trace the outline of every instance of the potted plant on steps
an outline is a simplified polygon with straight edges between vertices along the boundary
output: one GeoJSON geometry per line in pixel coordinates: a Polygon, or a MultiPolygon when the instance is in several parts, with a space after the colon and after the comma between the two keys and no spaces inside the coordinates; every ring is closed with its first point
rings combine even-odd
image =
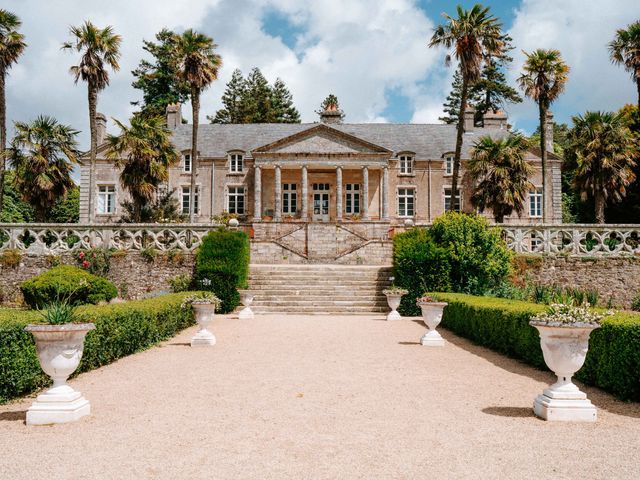
{"type": "Polygon", "coordinates": [[[211,292],[202,292],[198,292],[187,297],[183,301],[183,307],[192,306],[195,313],[195,317],[199,327],[198,331],[191,341],[191,347],[204,346],[212,346],[216,344],[216,339],[213,333],[208,330],[214,319],[216,309],[220,307],[220,300],[211,292]]]}
{"type": "Polygon", "coordinates": [[[245,308],[242,309],[239,313],[239,319],[254,319],[254,313],[250,307],[253,301],[255,295],[252,291],[244,289],[240,289],[238,292],[240,296],[240,300],[242,304],[245,308]]]}
{"type": "Polygon", "coordinates": [[[602,319],[614,312],[599,313],[591,311],[588,303],[581,307],[563,304],[552,304],[547,311],[532,318],[530,324],[539,330],[541,346],[545,362],[550,369],[557,375],[558,381],[546,389],[534,401],[533,409],[537,416],[549,421],[597,421],[597,410],[582,391],[571,381],[572,377],[583,365],[587,354],[590,332],[599,327],[602,319]]]}
{"type": "Polygon", "coordinates": [[[80,392],[76,391],[66,383],[68,378],[77,368],[82,357],[86,333],[96,328],[93,323],[80,323],[80,319],[75,315],[74,307],[64,301],[49,305],[46,309],[41,311],[45,323],[26,325],[25,330],[31,333],[35,339],[37,353],[41,368],[53,381],[53,386],[38,396],[26,413],[26,425],[45,425],[49,424],[73,422],[90,413],[90,402],[84,398],[80,392]]]}
{"type": "Polygon", "coordinates": [[[396,311],[400,304],[402,296],[407,294],[408,290],[402,288],[394,285],[389,288],[382,291],[386,295],[388,304],[391,310],[387,316],[387,321],[397,320],[401,320],[401,315],[396,311]]]}
{"type": "Polygon", "coordinates": [[[422,337],[420,343],[425,346],[444,346],[444,340],[436,329],[436,328],[442,319],[444,307],[448,306],[446,302],[439,302],[435,299],[429,296],[424,296],[417,299],[416,303],[421,309],[424,322],[428,330],[422,337]]]}

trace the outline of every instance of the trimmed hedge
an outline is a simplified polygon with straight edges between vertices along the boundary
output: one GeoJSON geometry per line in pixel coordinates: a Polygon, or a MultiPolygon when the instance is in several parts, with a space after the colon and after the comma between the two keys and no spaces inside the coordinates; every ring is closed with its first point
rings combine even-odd
{"type": "Polygon", "coordinates": [[[20,287],[26,304],[33,308],[41,308],[58,300],[64,300],[73,305],[90,304],[96,304],[102,301],[108,301],[117,296],[117,290],[114,284],[104,278],[92,274],[78,267],[66,265],[60,265],[21,283],[20,287]]]}
{"type": "MultiPolygon", "coordinates": [[[[449,303],[444,312],[442,326],[478,344],[512,357],[520,359],[536,367],[546,369],[537,330],[528,324],[531,317],[545,310],[547,306],[520,301],[449,293],[430,294],[449,303]]],[[[624,400],[640,401],[640,315],[627,312],[620,312],[602,321],[602,327],[591,333],[588,354],[584,365],[575,377],[587,384],[596,386],[611,393],[624,400]]]]}
{"type": "Polygon", "coordinates": [[[220,312],[227,313],[232,311],[241,303],[237,288],[246,288],[249,270],[250,244],[248,235],[242,231],[220,228],[205,235],[197,253],[194,278],[194,288],[212,291],[221,301],[220,312]]]}
{"type": "MultiPolygon", "coordinates": [[[[120,358],[148,348],[159,342],[168,338],[195,322],[191,308],[182,308],[182,302],[187,293],[178,293],[154,298],[104,306],[79,306],[77,312],[81,317],[94,322],[96,329],[89,332],[86,337],[83,357],[77,372],[84,372],[112,362],[120,358]]],[[[37,312],[25,310],[0,309],[0,404],[15,397],[27,394],[48,384],[49,378],[42,372],[37,358],[34,339],[24,328],[27,324],[42,322],[42,317],[37,312]]]]}

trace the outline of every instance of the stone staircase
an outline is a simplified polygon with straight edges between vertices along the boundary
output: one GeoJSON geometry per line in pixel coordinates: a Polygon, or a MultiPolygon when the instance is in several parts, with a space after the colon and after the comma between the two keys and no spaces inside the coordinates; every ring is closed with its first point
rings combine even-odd
{"type": "Polygon", "coordinates": [[[261,265],[254,264],[250,266],[249,287],[256,294],[251,308],[257,313],[291,313],[318,314],[329,313],[350,314],[388,311],[386,299],[382,291],[391,284],[390,278],[392,274],[391,267],[385,266],[359,266],[327,264],[295,264],[261,265]]]}

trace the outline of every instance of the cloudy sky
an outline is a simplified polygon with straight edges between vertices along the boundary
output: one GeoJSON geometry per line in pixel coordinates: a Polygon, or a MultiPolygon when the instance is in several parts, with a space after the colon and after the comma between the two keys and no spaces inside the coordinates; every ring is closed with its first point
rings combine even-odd
{"type": "MultiPolygon", "coordinates": [[[[28,47],[19,64],[12,69],[8,81],[8,120],[29,120],[41,113],[50,114],[82,131],[81,146],[88,147],[86,85],[75,85],[67,70],[78,58],[60,50],[60,44],[69,38],[68,27],[88,19],[100,26],[111,25],[123,37],[121,70],[113,75],[110,87],[99,96],[99,111],[123,121],[134,111],[129,102],[139,99],[139,92],[131,87],[132,71],[143,56],[142,43],[164,27],[179,31],[192,27],[214,37],[224,61],[219,80],[203,95],[201,120],[219,108],[224,85],[236,67],[246,72],[257,65],[271,82],[280,76],[291,90],[304,122],[317,120],[314,111],[329,92],[337,94],[349,122],[436,122],[450,86],[452,71],[444,66],[445,51],[427,48],[427,43],[443,12],[453,12],[458,2],[441,0],[115,0],[4,0],[2,6],[20,15],[28,47]]],[[[612,110],[636,101],[634,86],[623,69],[610,64],[606,46],[616,30],[640,18],[639,0],[498,0],[485,2],[501,20],[515,42],[514,61],[508,74],[512,82],[517,77],[523,60],[521,51],[544,47],[559,48],[572,70],[565,95],[552,107],[558,121],[569,122],[572,115],[590,109],[612,110]]],[[[528,102],[507,110],[516,127],[531,132],[536,124],[536,107],[528,102]]],[[[475,2],[461,1],[467,8],[475,2]]]]}

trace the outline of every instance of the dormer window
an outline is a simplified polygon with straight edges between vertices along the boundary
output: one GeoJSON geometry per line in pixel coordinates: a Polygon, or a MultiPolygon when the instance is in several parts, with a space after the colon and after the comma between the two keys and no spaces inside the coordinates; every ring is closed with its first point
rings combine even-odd
{"type": "Polygon", "coordinates": [[[445,156],[444,167],[444,174],[447,175],[452,175],[453,173],[454,156],[449,154],[450,155],[445,156]]]}
{"type": "Polygon", "coordinates": [[[237,153],[229,154],[229,169],[230,173],[242,173],[244,169],[243,167],[243,163],[244,158],[242,154],[237,153]]]}
{"type": "Polygon", "coordinates": [[[188,173],[192,172],[192,167],[191,156],[190,154],[183,154],[183,172],[188,173]]]}
{"type": "Polygon", "coordinates": [[[399,156],[399,173],[403,175],[408,175],[413,174],[413,167],[414,157],[408,154],[404,154],[399,156]]]}

